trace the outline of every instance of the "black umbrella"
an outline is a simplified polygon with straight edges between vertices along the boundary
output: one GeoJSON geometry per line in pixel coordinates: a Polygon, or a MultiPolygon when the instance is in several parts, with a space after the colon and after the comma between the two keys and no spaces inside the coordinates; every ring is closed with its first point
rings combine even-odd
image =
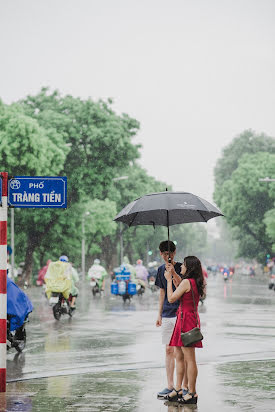
{"type": "Polygon", "coordinates": [[[144,225],[160,225],[168,227],[168,241],[169,239],[169,227],[176,224],[196,222],[206,222],[210,219],[219,216],[223,216],[220,210],[205,200],[191,193],[183,192],[174,192],[166,191],[164,192],[154,193],[146,195],[135,200],[124,207],[114,220],[117,221],[122,222],[129,226],[144,225]]]}

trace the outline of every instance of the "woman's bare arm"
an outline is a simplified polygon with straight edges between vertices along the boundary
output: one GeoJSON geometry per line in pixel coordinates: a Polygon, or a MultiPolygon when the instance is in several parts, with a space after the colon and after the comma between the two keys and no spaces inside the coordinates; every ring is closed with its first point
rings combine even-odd
{"type": "MultiPolygon", "coordinates": [[[[190,290],[190,284],[188,279],[184,279],[179,285],[175,291],[173,293],[172,284],[172,278],[171,276],[169,277],[168,275],[167,282],[167,296],[169,303],[173,303],[179,299],[180,299],[182,295],[190,290]]],[[[165,272],[165,278],[167,273],[169,272],[165,272]]]]}

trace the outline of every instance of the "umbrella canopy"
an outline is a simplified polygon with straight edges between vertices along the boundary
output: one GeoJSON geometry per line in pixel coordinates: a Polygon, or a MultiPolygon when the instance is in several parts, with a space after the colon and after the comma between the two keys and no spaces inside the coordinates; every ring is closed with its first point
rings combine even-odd
{"type": "Polygon", "coordinates": [[[210,219],[219,216],[223,216],[220,210],[205,200],[191,193],[183,192],[172,192],[167,191],[163,192],[149,194],[135,200],[124,207],[114,220],[117,221],[122,222],[129,226],[144,225],[160,225],[169,227],[176,224],[196,222],[206,222],[210,219]]]}

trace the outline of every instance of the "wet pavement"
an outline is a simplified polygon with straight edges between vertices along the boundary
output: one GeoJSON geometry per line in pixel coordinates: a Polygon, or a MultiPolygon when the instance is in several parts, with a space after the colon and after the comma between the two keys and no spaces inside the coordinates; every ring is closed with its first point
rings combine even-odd
{"type": "Polygon", "coordinates": [[[23,354],[9,353],[7,359],[7,393],[0,398],[1,411],[141,411],[212,411],[275,411],[275,292],[267,289],[267,280],[251,279],[246,276],[239,276],[226,285],[220,277],[210,277],[208,281],[208,295],[204,305],[199,307],[205,348],[196,350],[199,369],[197,388],[199,399],[197,407],[179,407],[175,404],[157,400],[156,393],[166,386],[164,359],[164,348],[161,344],[160,330],[154,326],[157,312],[158,296],[148,291],[141,299],[135,296],[130,304],[123,304],[121,297],[112,297],[108,292],[104,299],[93,298],[86,284],[82,285],[76,312],[72,319],[64,315],[60,321],[55,320],[40,287],[27,290],[35,309],[27,326],[27,346],[23,354]]]}

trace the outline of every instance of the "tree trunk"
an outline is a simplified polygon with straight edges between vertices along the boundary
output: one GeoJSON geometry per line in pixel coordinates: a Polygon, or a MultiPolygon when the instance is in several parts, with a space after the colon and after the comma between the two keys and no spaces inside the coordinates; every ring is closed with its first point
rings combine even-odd
{"type": "Polygon", "coordinates": [[[33,260],[33,254],[36,248],[40,245],[43,238],[45,236],[58,220],[59,216],[57,215],[55,218],[48,222],[43,232],[32,232],[28,233],[27,248],[25,258],[25,264],[22,276],[22,283],[26,282],[30,285],[30,278],[32,274],[33,260]]]}
{"type": "Polygon", "coordinates": [[[30,283],[30,278],[32,274],[33,258],[33,254],[37,245],[36,238],[30,234],[29,235],[27,244],[27,248],[25,258],[25,264],[22,277],[22,283],[27,282],[28,286],[30,283]]]}

